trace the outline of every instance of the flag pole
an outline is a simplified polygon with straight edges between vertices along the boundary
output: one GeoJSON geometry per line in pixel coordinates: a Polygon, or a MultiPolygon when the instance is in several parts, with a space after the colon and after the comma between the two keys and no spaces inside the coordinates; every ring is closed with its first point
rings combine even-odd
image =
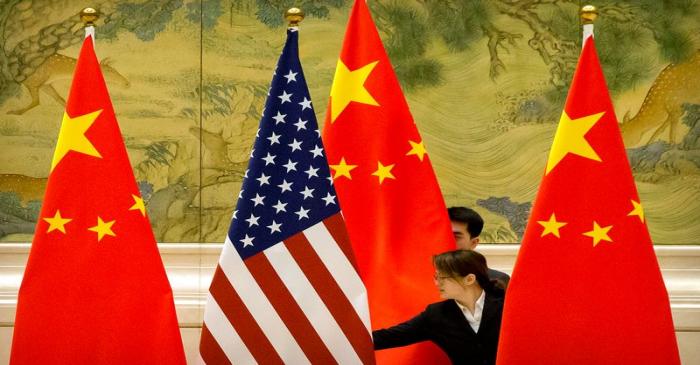
{"type": "Polygon", "coordinates": [[[99,13],[95,8],[85,7],[80,13],[80,17],[85,27],[85,38],[92,36],[94,43],[95,33],[94,23],[99,17],[99,13]]]}
{"type": "Polygon", "coordinates": [[[298,24],[305,18],[305,13],[301,9],[294,7],[289,9],[285,12],[284,17],[288,22],[288,28],[298,28],[298,24]]]}
{"type": "Polygon", "coordinates": [[[583,43],[585,43],[586,39],[593,36],[594,26],[594,22],[598,16],[598,12],[596,7],[592,5],[586,5],[581,8],[580,13],[581,20],[583,25],[583,43]]]}

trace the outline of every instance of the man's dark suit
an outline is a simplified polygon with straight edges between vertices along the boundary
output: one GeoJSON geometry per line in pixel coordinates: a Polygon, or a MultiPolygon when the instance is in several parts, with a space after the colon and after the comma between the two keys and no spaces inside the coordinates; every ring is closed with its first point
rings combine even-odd
{"type": "Polygon", "coordinates": [[[408,321],[387,329],[378,330],[373,332],[374,346],[377,350],[407,345],[428,340],[433,342],[441,348],[448,356],[453,364],[473,364],[484,365],[495,364],[496,353],[503,309],[503,297],[500,292],[495,294],[487,294],[485,298],[484,307],[478,333],[474,332],[463,313],[454,300],[447,300],[429,305],[423,312],[408,321]]]}
{"type": "Polygon", "coordinates": [[[488,273],[489,279],[494,280],[500,281],[503,285],[504,290],[505,289],[509,283],[510,277],[509,275],[503,272],[489,268],[488,273]]]}

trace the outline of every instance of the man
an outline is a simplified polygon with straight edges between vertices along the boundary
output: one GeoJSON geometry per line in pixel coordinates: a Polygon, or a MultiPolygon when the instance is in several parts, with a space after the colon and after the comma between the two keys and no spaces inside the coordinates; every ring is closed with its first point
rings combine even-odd
{"type": "MultiPolygon", "coordinates": [[[[451,222],[453,234],[455,239],[457,248],[467,250],[474,250],[479,242],[479,235],[481,234],[484,224],[482,217],[477,212],[472,209],[464,207],[449,207],[448,214],[451,222]]],[[[489,268],[488,273],[490,279],[500,281],[506,288],[510,279],[509,275],[500,271],[494,270],[489,268]]]]}

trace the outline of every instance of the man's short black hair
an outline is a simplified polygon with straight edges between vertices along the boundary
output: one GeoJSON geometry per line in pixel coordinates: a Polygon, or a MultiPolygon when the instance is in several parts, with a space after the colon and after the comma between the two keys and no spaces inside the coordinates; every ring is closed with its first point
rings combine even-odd
{"type": "Polygon", "coordinates": [[[453,221],[466,224],[468,232],[472,238],[478,237],[481,233],[484,225],[484,222],[482,218],[477,212],[472,209],[465,207],[449,207],[448,210],[448,214],[451,221],[453,221]]]}

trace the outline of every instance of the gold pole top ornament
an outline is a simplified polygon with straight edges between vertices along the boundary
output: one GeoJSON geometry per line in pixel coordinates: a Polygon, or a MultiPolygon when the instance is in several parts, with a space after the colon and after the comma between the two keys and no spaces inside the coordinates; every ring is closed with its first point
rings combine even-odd
{"type": "Polygon", "coordinates": [[[99,17],[99,11],[93,8],[88,7],[83,9],[80,13],[80,17],[82,22],[83,22],[85,27],[92,26],[94,26],[94,22],[96,22],[99,17]]]}
{"type": "Polygon", "coordinates": [[[596,7],[592,5],[586,5],[581,8],[580,12],[580,16],[583,24],[593,24],[596,19],[598,16],[598,12],[596,7]]]}
{"type": "Polygon", "coordinates": [[[291,27],[295,27],[304,19],[305,15],[305,14],[301,9],[297,8],[290,8],[285,12],[284,17],[288,22],[288,26],[291,27]]]}

